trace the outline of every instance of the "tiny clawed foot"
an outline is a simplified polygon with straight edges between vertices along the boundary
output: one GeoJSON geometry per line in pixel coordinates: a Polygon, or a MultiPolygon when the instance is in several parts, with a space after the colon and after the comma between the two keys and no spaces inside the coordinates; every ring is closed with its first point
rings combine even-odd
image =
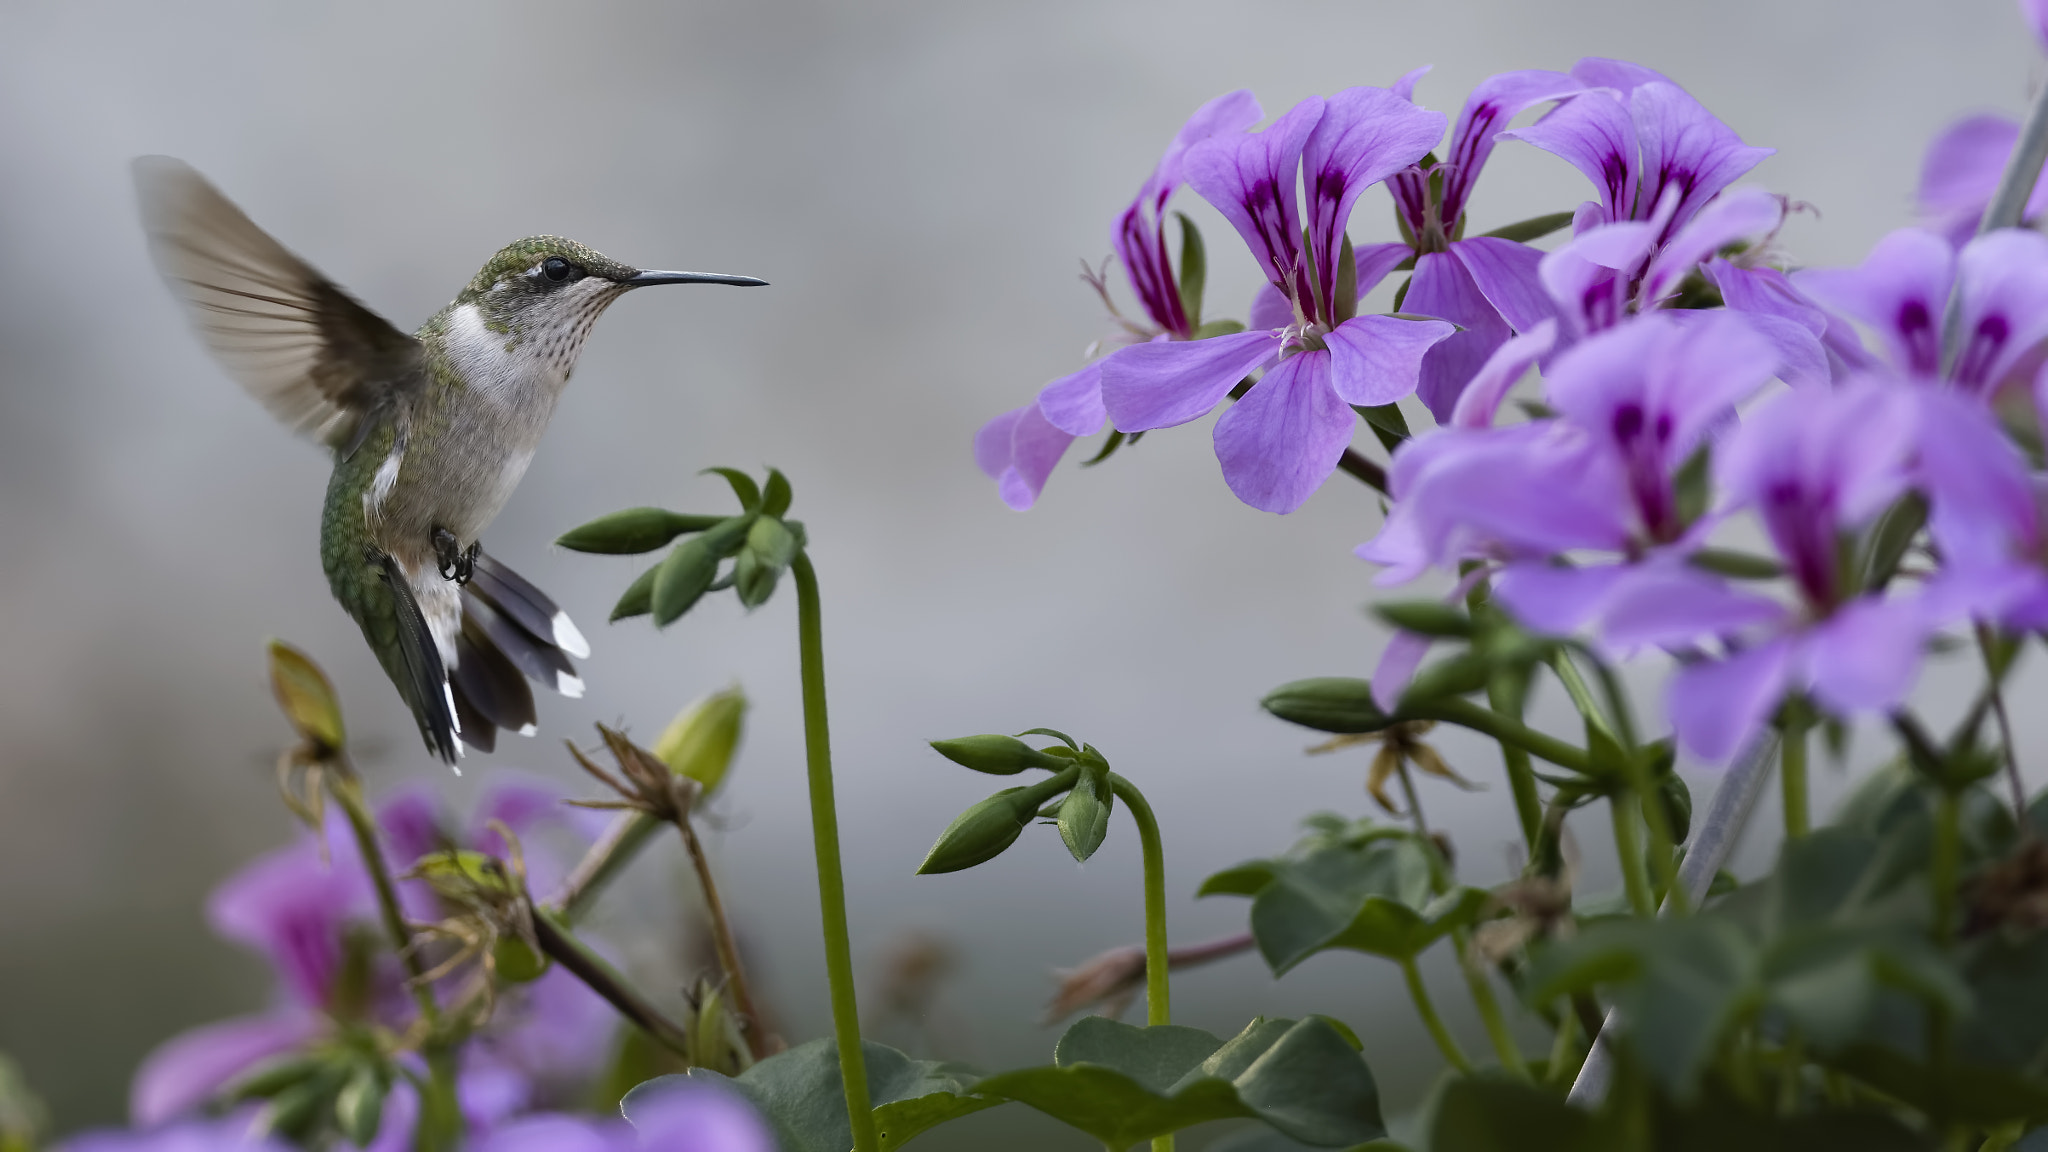
{"type": "Polygon", "coordinates": [[[438,562],[438,571],[443,578],[464,587],[472,578],[475,562],[480,550],[480,543],[472,543],[466,548],[462,547],[454,534],[443,528],[433,529],[432,539],[438,562]]]}

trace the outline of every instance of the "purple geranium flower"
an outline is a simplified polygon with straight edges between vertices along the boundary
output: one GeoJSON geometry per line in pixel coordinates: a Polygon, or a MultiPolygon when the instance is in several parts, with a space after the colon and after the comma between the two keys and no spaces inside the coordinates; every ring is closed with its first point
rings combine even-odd
{"type": "MultiPolygon", "coordinates": [[[[1941,622],[1925,597],[1872,593],[1845,596],[1838,541],[1874,518],[1905,490],[1917,408],[1912,392],[1884,378],[1865,376],[1831,389],[1798,389],[1759,409],[1715,458],[1717,481],[1732,507],[1754,508],[1790,573],[1801,604],[1792,608],[1757,597],[1738,597],[1725,603],[1726,619],[1711,629],[1725,640],[1726,656],[1687,662],[1671,682],[1668,710],[1680,742],[1703,760],[1722,760],[1766,721],[1786,693],[1804,692],[1837,717],[1892,709],[1903,701],[1915,678],[1926,639],[1941,622]]],[[[1696,610],[1687,622],[1689,632],[1705,624],[1696,610]]]]}
{"type": "Polygon", "coordinates": [[[1792,282],[1808,296],[1869,326],[1897,371],[1918,381],[1947,381],[1965,392],[1986,396],[2039,363],[2039,348],[2048,333],[2048,237],[2023,229],[2001,229],[1970,240],[1958,251],[1933,232],[1903,228],[1882,239],[1859,268],[1815,269],[1796,273],[1792,282]],[[1952,291],[1956,299],[1958,348],[1944,349],[1943,331],[1952,291]]]}
{"type": "MultiPolygon", "coordinates": [[[[1431,167],[1397,173],[1387,181],[1404,231],[1412,239],[1415,267],[1403,304],[1406,311],[1450,320],[1463,330],[1432,348],[1422,363],[1416,394],[1441,424],[1448,421],[1459,394],[1476,370],[1512,333],[1499,301],[1542,293],[1535,271],[1542,252],[1525,244],[1496,237],[1463,238],[1470,195],[1506,123],[1529,108],[1582,91],[1584,83],[1565,73],[1531,70],[1496,74],[1473,88],[1452,131],[1445,160],[1431,167]]],[[[1407,99],[1424,69],[1397,81],[1393,91],[1407,99]]],[[[1403,259],[1411,253],[1406,245],[1388,245],[1403,259]]]]}
{"type": "MultiPolygon", "coordinates": [[[[1956,614],[1994,621],[2021,632],[2048,628],[2048,490],[1987,407],[1944,392],[1921,393],[1918,417],[1918,480],[1930,499],[1929,528],[1942,558],[1942,569],[1929,585],[1929,599],[1955,608],[1956,614]]],[[[2036,385],[2036,406],[2048,400],[2048,373],[2036,385]]]]}
{"type": "MultiPolygon", "coordinates": [[[[158,1127],[206,1103],[223,1087],[265,1060],[304,1048],[331,1035],[339,1023],[374,1024],[401,1032],[414,1016],[397,959],[381,951],[373,958],[369,988],[340,996],[347,951],[381,935],[374,895],[345,819],[333,812],[321,832],[259,858],[223,883],[208,901],[208,917],[221,935],[259,950],[278,974],[282,997],[269,1012],[201,1026],[168,1040],[144,1060],[131,1087],[131,1117],[139,1127],[158,1127]]],[[[612,1016],[601,1000],[566,973],[555,971],[503,998],[491,1026],[475,1038],[460,1086],[466,1109],[479,1128],[588,1073],[599,1064],[612,1032],[612,1016]]],[[[559,791],[510,776],[494,783],[481,798],[474,828],[461,837],[448,832],[429,793],[418,789],[402,791],[378,807],[377,822],[387,863],[397,872],[426,852],[462,843],[502,853],[504,846],[487,822],[495,818],[520,837],[554,824],[587,841],[591,832],[586,814],[562,809],[559,791]]],[[[546,846],[528,841],[525,854],[533,884],[545,891],[563,871],[546,846]]],[[[400,896],[408,917],[423,920],[439,917],[437,902],[423,882],[401,882],[400,896]]],[[[388,1107],[386,1128],[403,1147],[407,1087],[400,1085],[388,1107]]]]}
{"type": "Polygon", "coordinates": [[[78,1135],[57,1146],[57,1152],[291,1152],[290,1146],[266,1136],[255,1134],[252,1127],[252,1113],[246,1110],[228,1117],[190,1120],[142,1131],[98,1131],[78,1135]]]}
{"type": "MultiPolygon", "coordinates": [[[[1259,133],[1212,138],[1190,149],[1183,162],[1187,181],[1234,224],[1289,309],[1286,319],[1269,328],[1181,343],[1158,341],[1125,348],[1102,363],[1101,390],[1108,415],[1119,431],[1136,432],[1186,423],[1212,410],[1248,373],[1267,367],[1265,374],[1217,424],[1213,438],[1226,481],[1243,502],[1283,514],[1299,506],[1333,471],[1356,426],[1351,407],[1388,404],[1413,391],[1423,354],[1455,330],[1449,323],[1351,315],[1356,290],[1365,291],[1398,261],[1372,256],[1358,263],[1358,282],[1339,291],[1345,224],[1363,190],[1414,164],[1443,134],[1445,119],[1383,88],[1352,88],[1325,99],[1311,96],[1259,133]],[[1296,204],[1296,169],[1301,171],[1306,210],[1296,204]]],[[[1272,322],[1271,309],[1257,309],[1254,323],[1272,322]]]]}
{"type": "MultiPolygon", "coordinates": [[[[1212,136],[1244,133],[1262,117],[1262,110],[1248,89],[1222,95],[1202,106],[1179,131],[1129,207],[1119,216],[1113,231],[1113,245],[1149,324],[1128,319],[1115,308],[1102,275],[1087,275],[1118,326],[1115,346],[1154,339],[1191,340],[1197,335],[1196,320],[1181,297],[1164,230],[1166,203],[1183,182],[1182,167],[1189,149],[1212,136]]],[[[1013,509],[1026,510],[1034,504],[1052,470],[1075,439],[1098,431],[1105,421],[1099,361],[1046,385],[1036,402],[997,416],[978,431],[973,445],[978,466],[998,484],[1000,497],[1013,509]]]]}
{"type": "Polygon", "coordinates": [[[635,1098],[629,1119],[640,1136],[640,1147],[652,1152],[775,1152],[777,1144],[766,1123],[749,1103],[732,1090],[710,1083],[690,1082],[648,1091],[646,1099],[635,1098]]]}
{"type": "MultiPolygon", "coordinates": [[[[2021,128],[2017,121],[2000,114],[1966,116],[1941,133],[1930,145],[1923,162],[1916,198],[1928,226],[1959,247],[1975,234],[2016,145],[2021,128]]],[[[2048,3],[2043,0],[2019,0],[2020,13],[2044,49],[2048,49],[2048,3]]],[[[2022,211],[2022,224],[2033,224],[2048,210],[2048,168],[2048,167],[2043,168],[2022,211]]]]}

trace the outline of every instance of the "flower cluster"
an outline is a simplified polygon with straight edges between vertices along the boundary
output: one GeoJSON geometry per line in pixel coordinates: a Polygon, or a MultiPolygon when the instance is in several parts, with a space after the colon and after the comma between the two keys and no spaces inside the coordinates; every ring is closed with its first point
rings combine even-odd
{"type": "MultiPolygon", "coordinates": [[[[1369,410],[1414,395],[1439,427],[1399,441],[1387,472],[1387,522],[1358,552],[1393,586],[1435,570],[1453,575],[1457,597],[1483,585],[1523,628],[1548,636],[1577,637],[1612,659],[1657,650],[1677,660],[1666,709],[1680,744],[1705,761],[1725,758],[1791,698],[1842,719],[1899,707],[1935,634],[1971,619],[2029,628],[2048,616],[2048,520],[2036,495],[2043,481],[1991,405],[2033,384],[2048,336],[2048,238],[2012,227],[1973,235],[2019,129],[2008,122],[1963,121],[1931,149],[1921,202],[1935,230],[1905,229],[1883,239],[1859,268],[1786,271],[1774,246],[1791,201],[1737,182],[1772,152],[1749,144],[1667,76],[1628,62],[1588,57],[1566,72],[1516,71],[1486,79],[1469,94],[1439,158],[1447,118],[1413,102],[1421,69],[1391,85],[1304,100],[1262,129],[1248,93],[1220,97],[1190,120],[1117,228],[1117,250],[1153,325],[983,430],[976,449],[1012,507],[1028,507],[1070,441],[1103,425],[1131,434],[1193,421],[1231,397],[1213,432],[1225,480],[1244,503],[1281,514],[1299,506],[1334,470],[1369,410]],[[1194,323],[1169,265],[1159,216],[1179,180],[1233,224],[1266,279],[1244,326],[1194,323]],[[1468,236],[1467,211],[1487,158],[1506,141],[1530,145],[1568,161],[1591,181],[1592,197],[1568,214],[1570,235],[1547,253],[1528,243],[1568,216],[1468,236]],[[1399,238],[1354,247],[1345,230],[1362,192],[1387,187],[1399,238]],[[1358,300],[1396,270],[1412,269],[1392,314],[1358,315],[1358,300]],[[1529,419],[1502,423],[1506,397],[1535,369],[1542,380],[1529,419]],[[1768,542],[1770,555],[1737,555],[1715,544],[1747,532],[1768,542]],[[1901,553],[1926,522],[1924,556],[1901,553]]],[[[1430,646],[1426,636],[1398,634],[1373,681],[1380,706],[1392,711],[1430,646]]]]}
{"type": "MultiPolygon", "coordinates": [[[[278,977],[278,1001],[267,1011],[196,1027],[160,1045],[139,1068],[130,1091],[134,1132],[93,1134],[71,1143],[70,1152],[277,1147],[253,1106],[210,1120],[201,1114],[228,1090],[270,1067],[377,1035],[399,1038],[398,1065],[418,1060],[402,1046],[420,1023],[399,960],[379,945],[375,893],[345,819],[331,812],[322,830],[255,860],[218,886],[207,904],[208,919],[219,934],[260,953],[278,977]]],[[[479,1149],[543,1147],[606,1150],[688,1146],[634,1131],[622,1122],[566,1112],[583,1102],[617,1046],[617,1017],[601,998],[557,966],[497,1000],[490,1017],[462,1049],[456,1089],[466,1131],[479,1149]]],[[[563,806],[557,788],[507,775],[486,790],[472,819],[460,827],[446,821],[429,793],[415,788],[394,794],[375,813],[381,851],[398,866],[453,848],[524,856],[528,883],[546,892],[559,885],[567,870],[543,838],[553,834],[568,844],[587,844],[595,833],[591,813],[563,806]]],[[[693,1107],[661,1110],[666,1131],[681,1135],[707,1126],[736,1133],[732,1142],[702,1146],[746,1150],[770,1148],[765,1138],[739,1139],[760,1123],[744,1105],[700,1093],[693,1107]]],[[[420,1101],[409,1079],[393,1081],[368,1148],[398,1152],[412,1146],[420,1101]]],[[[398,895],[408,919],[430,923],[445,911],[428,882],[401,879],[398,895]]],[[[433,985],[444,1012],[459,1010],[465,982],[452,976],[433,985]]]]}

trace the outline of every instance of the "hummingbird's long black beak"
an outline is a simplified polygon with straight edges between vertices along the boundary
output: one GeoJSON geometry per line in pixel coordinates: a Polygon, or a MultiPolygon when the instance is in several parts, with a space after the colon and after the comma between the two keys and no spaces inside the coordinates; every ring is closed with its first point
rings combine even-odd
{"type": "Polygon", "coordinates": [[[620,282],[628,288],[668,284],[691,284],[695,283],[743,286],[766,286],[768,282],[759,278],[736,275],[646,270],[620,282]]]}

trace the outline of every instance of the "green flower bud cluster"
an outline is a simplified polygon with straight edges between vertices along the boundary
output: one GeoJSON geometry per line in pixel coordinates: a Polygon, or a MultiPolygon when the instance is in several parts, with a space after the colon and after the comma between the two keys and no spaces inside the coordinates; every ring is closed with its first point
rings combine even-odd
{"type": "Polygon", "coordinates": [[[266,1101],[254,1124],[259,1132],[305,1147],[319,1146],[330,1133],[357,1147],[367,1146],[379,1131],[385,1102],[399,1073],[366,1036],[344,1035],[340,1042],[305,1055],[279,1059],[259,1066],[230,1087],[231,1101],[266,1101]]]}
{"type": "Polygon", "coordinates": [[[612,621],[650,614],[657,627],[665,627],[689,611],[707,593],[732,588],[746,608],[756,608],[770,599],[781,577],[807,542],[803,523],[785,519],[793,494],[787,478],[778,470],[769,468],[764,485],[735,468],[706,469],[725,478],[743,507],[739,513],[723,516],[678,513],[651,507],[627,509],[584,524],[559,538],[556,544],[576,551],[604,554],[643,554],[685,536],[660,563],[648,569],[627,588],[610,615],[612,621]]]}
{"type": "Polygon", "coordinates": [[[931,849],[919,870],[920,875],[959,871],[991,860],[1012,845],[1032,818],[1045,817],[1058,827],[1063,841],[1076,861],[1085,861],[1097,851],[1105,839],[1113,804],[1110,767],[1098,750],[1052,729],[1032,729],[1020,735],[1049,735],[1062,743],[1037,749],[1016,736],[984,735],[934,741],[931,746],[947,759],[973,770],[995,775],[1014,775],[1033,768],[1053,773],[1046,779],[1031,785],[1005,789],[970,807],[952,822],[931,849]]]}

